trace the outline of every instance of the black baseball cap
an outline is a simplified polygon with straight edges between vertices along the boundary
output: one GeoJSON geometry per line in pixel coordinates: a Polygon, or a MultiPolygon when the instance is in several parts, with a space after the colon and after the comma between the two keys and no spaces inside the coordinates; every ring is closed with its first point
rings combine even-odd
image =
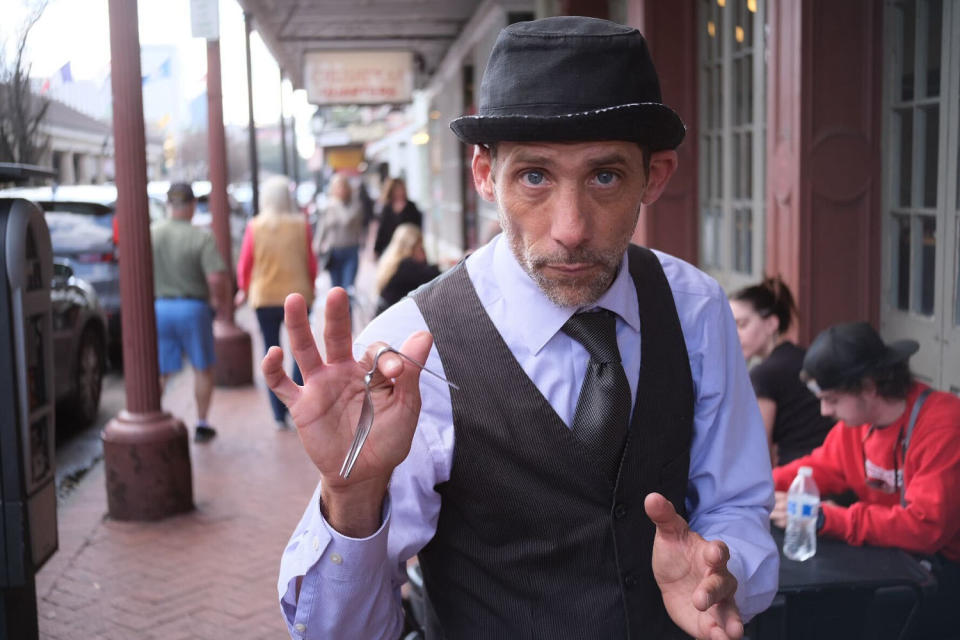
{"type": "Polygon", "coordinates": [[[831,326],[817,335],[804,357],[800,378],[806,380],[813,391],[820,391],[834,388],[859,380],[876,369],[906,360],[920,348],[916,340],[901,340],[886,344],[868,322],[858,322],[831,326]]]}

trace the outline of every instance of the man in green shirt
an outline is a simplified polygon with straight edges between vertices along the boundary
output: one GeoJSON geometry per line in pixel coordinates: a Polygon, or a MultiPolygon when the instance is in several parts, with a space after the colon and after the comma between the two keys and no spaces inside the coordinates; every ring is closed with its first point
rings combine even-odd
{"type": "Polygon", "coordinates": [[[211,234],[191,224],[196,202],[191,186],[185,183],[174,183],[168,191],[168,218],[151,226],[158,347],[158,362],[162,389],[170,375],[180,370],[185,352],[194,370],[194,385],[198,417],[195,435],[195,442],[207,442],[217,434],[207,421],[213,388],[214,345],[213,328],[214,308],[221,309],[226,299],[227,271],[211,234]]]}

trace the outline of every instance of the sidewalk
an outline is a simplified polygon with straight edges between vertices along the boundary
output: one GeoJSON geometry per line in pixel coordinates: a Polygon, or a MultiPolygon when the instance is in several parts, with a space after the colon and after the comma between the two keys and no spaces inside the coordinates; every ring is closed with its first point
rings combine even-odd
{"type": "MultiPolygon", "coordinates": [[[[218,428],[218,437],[205,445],[190,443],[195,511],[154,523],[127,523],[108,519],[103,462],[98,463],[58,507],[59,549],[37,575],[40,638],[52,640],[103,639],[275,639],[287,637],[275,592],[280,555],[318,481],[316,470],[303,451],[295,432],[278,432],[273,423],[258,366],[253,367],[257,385],[236,389],[216,388],[209,420],[218,428]]],[[[164,409],[184,421],[191,433],[196,418],[191,372],[175,376],[163,398],[164,409]]],[[[256,363],[263,350],[253,314],[246,307],[237,313],[238,323],[251,333],[256,363]]]]}

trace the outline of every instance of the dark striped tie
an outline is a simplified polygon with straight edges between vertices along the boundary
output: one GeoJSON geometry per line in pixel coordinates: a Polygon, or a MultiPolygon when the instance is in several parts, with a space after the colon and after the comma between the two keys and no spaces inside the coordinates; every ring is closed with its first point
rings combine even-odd
{"type": "Polygon", "coordinates": [[[565,333],[582,344],[591,356],[578,400],[572,430],[602,462],[610,477],[615,477],[619,466],[631,409],[630,388],[622,365],[616,338],[616,316],[607,310],[574,314],[561,328],[565,333]]]}

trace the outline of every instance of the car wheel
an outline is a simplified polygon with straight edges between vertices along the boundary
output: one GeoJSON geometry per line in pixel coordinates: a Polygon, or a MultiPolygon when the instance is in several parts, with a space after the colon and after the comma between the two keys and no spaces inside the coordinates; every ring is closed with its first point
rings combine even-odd
{"type": "Polygon", "coordinates": [[[101,393],[105,364],[105,349],[102,339],[93,327],[88,327],[82,334],[77,352],[76,369],[76,382],[73,394],[68,403],[70,414],[66,417],[79,426],[87,426],[95,420],[99,411],[101,393]]]}

